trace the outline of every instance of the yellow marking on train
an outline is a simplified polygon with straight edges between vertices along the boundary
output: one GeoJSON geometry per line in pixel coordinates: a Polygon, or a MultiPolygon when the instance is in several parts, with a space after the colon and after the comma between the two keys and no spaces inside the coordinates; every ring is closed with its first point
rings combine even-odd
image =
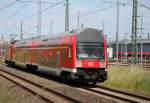
{"type": "MultiPolygon", "coordinates": [[[[70,47],[66,46],[60,46],[62,47],[58,46],[60,47],[46,47],[34,48],[26,48],[29,49],[65,49],[70,47]]],[[[20,48],[21,49],[26,49],[24,48],[20,48]]],[[[18,49],[19,49],[19,48],[18,48],[18,49]]]]}

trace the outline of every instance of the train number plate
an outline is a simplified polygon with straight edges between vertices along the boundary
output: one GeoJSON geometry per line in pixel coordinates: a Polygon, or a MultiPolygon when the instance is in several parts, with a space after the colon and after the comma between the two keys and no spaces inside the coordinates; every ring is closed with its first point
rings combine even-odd
{"type": "Polygon", "coordinates": [[[88,66],[94,66],[94,63],[92,62],[88,62],[88,66]]]}

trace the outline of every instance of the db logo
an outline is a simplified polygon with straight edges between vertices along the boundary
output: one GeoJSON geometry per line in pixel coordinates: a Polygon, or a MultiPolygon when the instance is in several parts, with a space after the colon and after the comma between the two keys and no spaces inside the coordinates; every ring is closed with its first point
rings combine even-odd
{"type": "Polygon", "coordinates": [[[88,66],[94,66],[94,63],[92,62],[88,62],[88,66]]]}

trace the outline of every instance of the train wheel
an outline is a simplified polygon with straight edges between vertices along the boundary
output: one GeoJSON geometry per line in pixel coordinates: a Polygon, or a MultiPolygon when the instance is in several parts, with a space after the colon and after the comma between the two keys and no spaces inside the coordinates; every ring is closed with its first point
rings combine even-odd
{"type": "Polygon", "coordinates": [[[15,67],[15,62],[9,61],[8,64],[9,67],[15,67]]]}
{"type": "Polygon", "coordinates": [[[66,80],[66,72],[62,72],[61,75],[63,82],[66,80]]]}
{"type": "Polygon", "coordinates": [[[71,81],[71,74],[67,72],[62,72],[62,77],[63,81],[67,82],[67,83],[71,81]]]}
{"type": "Polygon", "coordinates": [[[71,79],[71,74],[69,73],[67,73],[66,77],[66,81],[69,82],[70,82],[72,78],[71,79]]]}
{"type": "Polygon", "coordinates": [[[96,84],[96,82],[92,82],[94,83],[91,85],[95,86],[96,84]]]}
{"type": "Polygon", "coordinates": [[[31,68],[33,73],[36,73],[38,71],[38,67],[36,66],[32,66],[32,68],[31,68]]]}
{"type": "Polygon", "coordinates": [[[31,72],[32,66],[28,64],[26,66],[27,71],[30,72],[31,72]]]}

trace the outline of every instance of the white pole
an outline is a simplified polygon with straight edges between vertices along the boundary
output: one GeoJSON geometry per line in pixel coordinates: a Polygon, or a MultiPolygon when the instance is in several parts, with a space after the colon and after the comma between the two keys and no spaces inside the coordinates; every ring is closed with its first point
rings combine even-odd
{"type": "Polygon", "coordinates": [[[52,35],[53,31],[53,19],[51,19],[50,28],[50,35],[52,35]]]}
{"type": "Polygon", "coordinates": [[[143,66],[142,62],[143,64],[143,54],[142,51],[143,53],[143,48],[142,44],[143,46],[142,40],[143,28],[143,16],[141,16],[141,69],[143,66]]]}
{"type": "Polygon", "coordinates": [[[77,28],[79,31],[80,27],[80,10],[78,8],[78,13],[77,18],[78,16],[77,24],[77,28]]]}
{"type": "Polygon", "coordinates": [[[116,61],[118,65],[118,39],[119,27],[119,0],[117,2],[117,26],[116,39],[116,61]]]}
{"type": "Polygon", "coordinates": [[[41,0],[38,0],[38,19],[37,32],[37,36],[41,37],[41,0]]]}

